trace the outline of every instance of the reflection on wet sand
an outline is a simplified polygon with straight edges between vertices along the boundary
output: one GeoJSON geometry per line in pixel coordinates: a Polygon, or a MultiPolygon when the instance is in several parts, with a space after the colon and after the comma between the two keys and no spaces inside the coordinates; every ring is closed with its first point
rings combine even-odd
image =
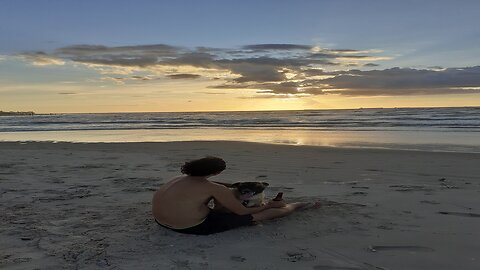
{"type": "Polygon", "coordinates": [[[49,131],[25,132],[0,132],[0,141],[57,141],[80,142],[157,142],[180,141],[238,141],[295,145],[304,145],[338,147],[355,147],[401,149],[436,151],[471,152],[480,152],[480,143],[477,132],[443,132],[421,131],[347,131],[343,130],[333,131],[307,130],[279,129],[233,129],[203,128],[197,129],[115,130],[49,131]]]}

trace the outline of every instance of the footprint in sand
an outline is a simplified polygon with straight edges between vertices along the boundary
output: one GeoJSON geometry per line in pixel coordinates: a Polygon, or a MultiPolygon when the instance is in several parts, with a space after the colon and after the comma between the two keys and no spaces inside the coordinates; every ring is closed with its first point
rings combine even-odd
{"type": "Polygon", "coordinates": [[[29,262],[33,259],[29,257],[19,257],[21,258],[16,258],[11,261],[14,263],[20,263],[29,262]]]}
{"type": "Polygon", "coordinates": [[[369,187],[363,186],[353,186],[350,188],[357,189],[369,189],[369,187]]]}
{"type": "Polygon", "coordinates": [[[15,163],[1,163],[0,165],[0,169],[8,169],[12,168],[18,164],[15,163]]]}
{"type": "Polygon", "coordinates": [[[380,225],[376,227],[376,228],[384,230],[393,230],[393,227],[388,225],[380,225]]]}
{"type": "Polygon", "coordinates": [[[457,212],[440,211],[439,210],[438,214],[446,215],[450,215],[466,217],[480,217],[480,214],[473,213],[457,212]]]}
{"type": "Polygon", "coordinates": [[[373,252],[382,251],[404,251],[423,252],[431,252],[435,250],[429,247],[419,246],[371,246],[370,245],[369,250],[373,252]]]}
{"type": "Polygon", "coordinates": [[[315,270],[361,270],[361,268],[351,267],[341,267],[337,266],[323,265],[317,265],[312,268],[315,270]]]}
{"type": "MultiPolygon", "coordinates": [[[[188,260],[172,260],[173,267],[175,267],[172,269],[197,269],[191,266],[194,266],[191,264],[193,263],[188,260]]],[[[208,266],[208,265],[209,264],[205,265],[208,266]]]]}
{"type": "Polygon", "coordinates": [[[229,258],[233,261],[239,262],[243,262],[246,261],[246,258],[242,256],[232,256],[229,258]]]}
{"type": "Polygon", "coordinates": [[[429,192],[434,190],[430,188],[425,187],[427,186],[413,185],[391,185],[388,187],[395,188],[396,188],[395,191],[405,192],[418,191],[427,191],[429,192]]]}
{"type": "Polygon", "coordinates": [[[311,261],[315,260],[316,256],[309,252],[287,252],[286,255],[287,255],[284,259],[290,262],[307,261],[311,261]]]}
{"type": "Polygon", "coordinates": [[[351,196],[365,196],[369,193],[359,191],[358,192],[354,192],[349,195],[351,196]]]}
{"type": "Polygon", "coordinates": [[[419,202],[422,203],[427,204],[431,204],[435,205],[440,204],[439,202],[431,200],[423,200],[419,202]]]}
{"type": "Polygon", "coordinates": [[[364,171],[378,172],[383,172],[383,170],[379,169],[367,169],[364,171]]]}

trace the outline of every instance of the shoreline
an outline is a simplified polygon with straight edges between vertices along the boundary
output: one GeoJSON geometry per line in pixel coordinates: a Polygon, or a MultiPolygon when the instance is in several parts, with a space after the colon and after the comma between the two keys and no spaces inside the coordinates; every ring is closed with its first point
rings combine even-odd
{"type": "Polygon", "coordinates": [[[398,148],[392,147],[370,146],[338,146],[316,145],[305,145],[281,143],[261,142],[240,141],[230,140],[200,140],[178,141],[144,141],[132,142],[128,141],[124,142],[87,142],[65,141],[37,141],[33,140],[23,141],[0,141],[0,147],[3,145],[36,145],[34,144],[43,145],[87,145],[95,146],[108,145],[114,146],[129,145],[135,145],[142,146],[146,145],[179,144],[217,144],[215,143],[255,145],[273,146],[299,148],[305,148],[329,150],[333,151],[338,150],[350,151],[349,150],[367,151],[406,152],[434,153],[455,154],[467,154],[480,155],[480,152],[458,151],[439,150],[427,149],[416,149],[402,148],[406,145],[398,145],[398,148]]]}
{"type": "Polygon", "coordinates": [[[0,242],[0,266],[10,269],[85,269],[100,268],[123,269],[253,269],[402,269],[475,270],[478,266],[480,243],[471,240],[479,238],[480,208],[477,202],[480,191],[479,169],[480,153],[452,153],[282,145],[256,143],[216,141],[210,142],[191,142],[143,143],[39,143],[0,142],[0,242]],[[320,209],[302,211],[281,219],[209,236],[182,235],[159,227],[150,215],[150,201],[154,191],[165,182],[177,175],[183,162],[207,155],[220,156],[227,161],[227,169],[213,180],[228,182],[247,181],[265,181],[269,183],[266,194],[269,198],[282,191],[287,201],[319,201],[324,204],[320,209]]]}
{"type": "Polygon", "coordinates": [[[38,142],[47,141],[51,142],[104,143],[167,142],[208,141],[233,141],[259,143],[265,143],[277,145],[313,146],[347,148],[385,149],[442,152],[457,152],[480,153],[480,143],[477,132],[449,132],[445,133],[426,131],[355,131],[285,130],[234,129],[208,128],[210,129],[192,129],[130,130],[101,130],[79,131],[38,131],[16,132],[0,132],[0,142],[38,142]]]}

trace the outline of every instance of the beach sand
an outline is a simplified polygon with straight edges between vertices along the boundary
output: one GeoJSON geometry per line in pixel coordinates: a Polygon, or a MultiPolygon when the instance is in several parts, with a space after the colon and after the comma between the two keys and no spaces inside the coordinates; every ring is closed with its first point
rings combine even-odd
{"type": "Polygon", "coordinates": [[[9,269],[312,269],[317,270],[390,269],[480,269],[480,154],[337,148],[279,145],[220,141],[203,142],[80,144],[66,143],[0,143],[0,268],[9,269]],[[151,217],[150,202],[153,192],[163,183],[177,175],[184,161],[201,157],[207,155],[219,156],[227,160],[227,170],[211,180],[230,182],[245,181],[265,181],[271,183],[266,192],[270,197],[281,191],[287,201],[322,201],[322,208],[301,211],[284,218],[209,236],[181,235],[158,226],[151,217]]]}

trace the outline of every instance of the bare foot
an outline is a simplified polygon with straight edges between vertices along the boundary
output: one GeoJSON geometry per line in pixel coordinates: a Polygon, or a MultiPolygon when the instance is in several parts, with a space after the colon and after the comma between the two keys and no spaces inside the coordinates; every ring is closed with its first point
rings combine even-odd
{"type": "Polygon", "coordinates": [[[309,203],[303,202],[297,202],[293,203],[289,203],[285,206],[293,210],[302,209],[309,205],[309,203]]]}

